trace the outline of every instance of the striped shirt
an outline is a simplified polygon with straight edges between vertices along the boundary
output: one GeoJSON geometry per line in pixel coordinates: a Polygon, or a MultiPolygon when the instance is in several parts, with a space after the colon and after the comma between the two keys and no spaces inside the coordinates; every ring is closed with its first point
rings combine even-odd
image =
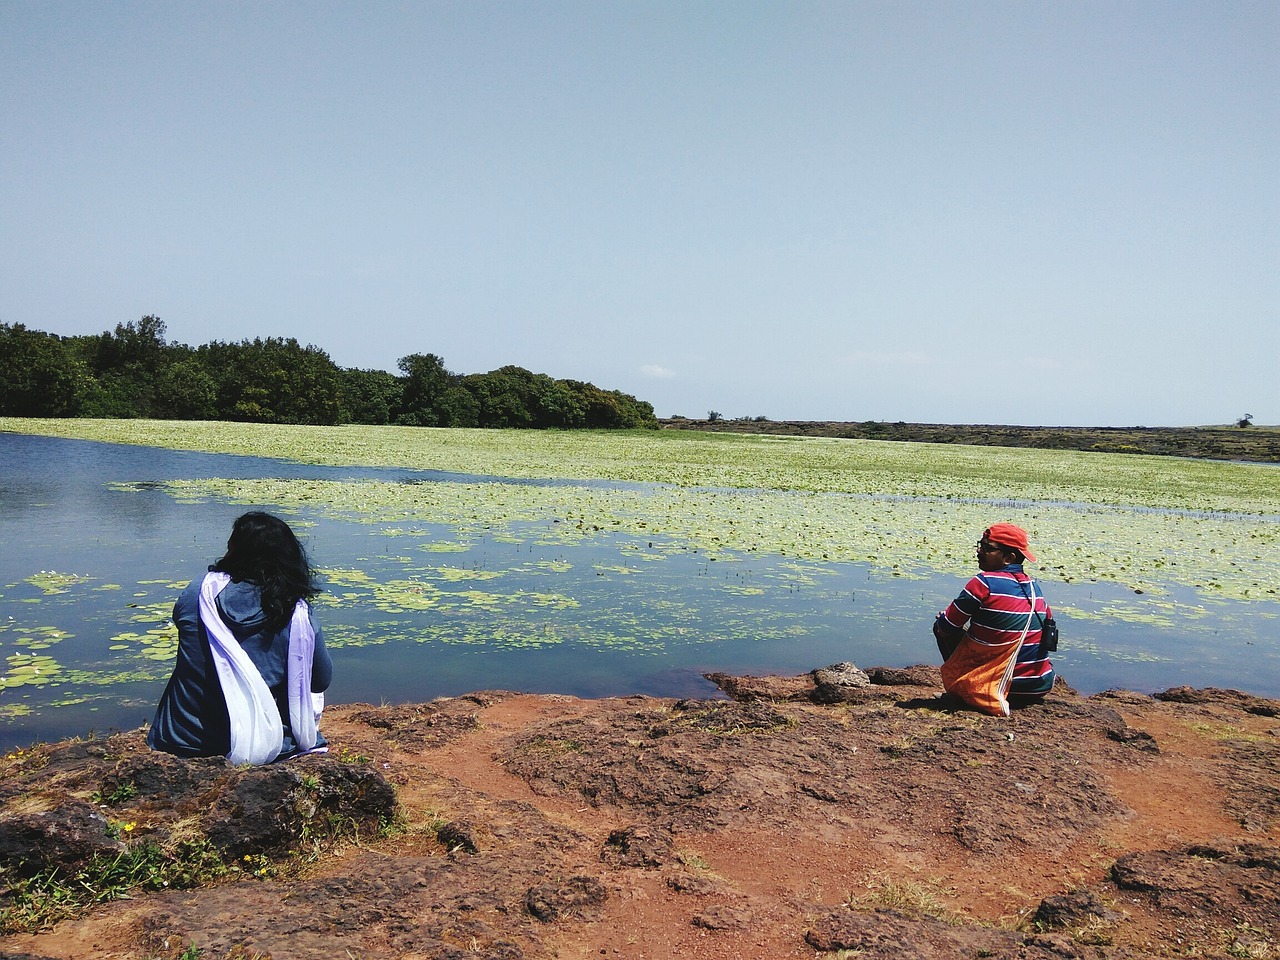
{"type": "Polygon", "coordinates": [[[943,620],[956,631],[964,631],[967,624],[970,637],[980,643],[996,645],[1016,643],[1026,629],[1026,637],[1018,653],[1010,695],[1037,695],[1049,692],[1054,684],[1054,671],[1047,652],[1041,649],[1041,631],[1044,622],[1052,613],[1038,585],[1024,573],[1021,564],[1011,564],[999,571],[979,573],[968,582],[962,592],[943,613],[943,620]],[[1034,595],[1034,616],[1032,601],[1034,595]]]}

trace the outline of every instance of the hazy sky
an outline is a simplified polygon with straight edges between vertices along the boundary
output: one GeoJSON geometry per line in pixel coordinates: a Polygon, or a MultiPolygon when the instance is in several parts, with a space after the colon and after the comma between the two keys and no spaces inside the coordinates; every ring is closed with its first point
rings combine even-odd
{"type": "Polygon", "coordinates": [[[339,366],[390,369],[407,353],[435,352],[458,374],[511,365],[637,394],[664,415],[1090,425],[1175,425],[1223,422],[1251,412],[1259,423],[1280,423],[1280,7],[1276,0],[791,2],[111,2],[0,0],[0,321],[63,334],[95,333],[156,313],[177,343],[282,336],[323,347],[339,366]]]}

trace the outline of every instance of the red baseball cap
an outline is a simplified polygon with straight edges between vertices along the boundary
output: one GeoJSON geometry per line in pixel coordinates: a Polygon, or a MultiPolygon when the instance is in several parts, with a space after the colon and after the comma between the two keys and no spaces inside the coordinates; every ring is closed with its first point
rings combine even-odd
{"type": "Polygon", "coordinates": [[[1036,562],[1037,558],[1030,551],[1028,545],[1028,535],[1024,529],[1011,523],[995,523],[985,531],[985,537],[993,543],[1017,549],[1029,562],[1036,562]]]}

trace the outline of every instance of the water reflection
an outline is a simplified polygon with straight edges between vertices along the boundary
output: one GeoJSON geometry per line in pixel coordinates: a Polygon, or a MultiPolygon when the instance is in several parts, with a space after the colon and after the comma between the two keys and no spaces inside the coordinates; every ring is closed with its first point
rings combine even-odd
{"type": "MultiPolygon", "coordinates": [[[[318,611],[336,660],[331,702],[398,702],[492,687],[596,696],[636,693],[683,696],[712,693],[702,672],[797,673],[839,660],[899,666],[936,659],[928,624],[961,586],[960,577],[902,580],[868,566],[718,552],[714,560],[681,540],[596,533],[568,540],[563,517],[500,525],[480,518],[466,530],[422,523],[391,528],[334,515],[321,504],[306,509],[259,503],[289,518],[328,580],[318,611]]],[[[203,478],[439,482],[458,477],[394,469],[326,468],[266,459],[0,434],[0,747],[137,725],[147,720],[170,669],[172,634],[164,622],[178,590],[221,553],[233,519],[248,506],[216,499],[182,503],[163,485],[170,480],[203,478]]],[[[1207,600],[1184,589],[1137,609],[1131,592],[1115,584],[1049,583],[1045,587],[1065,632],[1057,663],[1064,678],[1086,693],[1117,686],[1151,692],[1180,684],[1230,686],[1280,696],[1273,642],[1278,605],[1207,600]]]]}

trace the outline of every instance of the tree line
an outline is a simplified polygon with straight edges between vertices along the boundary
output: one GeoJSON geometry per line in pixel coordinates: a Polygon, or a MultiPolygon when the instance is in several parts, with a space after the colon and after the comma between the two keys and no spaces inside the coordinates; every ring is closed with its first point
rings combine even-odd
{"type": "Polygon", "coordinates": [[[338,367],[323,349],[288,338],[256,338],[235,343],[215,341],[196,347],[167,341],[165,323],[153,315],[100,334],[66,337],[0,322],[0,415],[22,417],[136,418],[239,421],[328,425],[350,423],[461,427],[570,428],[657,428],[652,404],[581,381],[558,379],[510,365],[486,373],[462,375],[448,371],[441,356],[413,353],[398,360],[399,373],[338,367]]]}

